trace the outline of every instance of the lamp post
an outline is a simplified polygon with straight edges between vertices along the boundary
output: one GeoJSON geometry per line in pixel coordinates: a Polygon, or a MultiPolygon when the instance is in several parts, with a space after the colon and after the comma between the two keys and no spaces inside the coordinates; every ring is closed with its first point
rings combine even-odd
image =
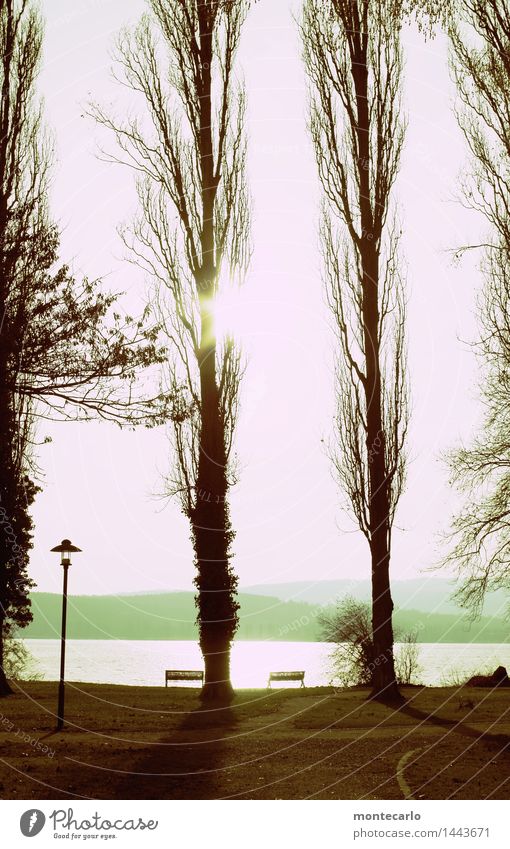
{"type": "Polygon", "coordinates": [[[81,549],[73,545],[68,539],[63,539],[61,544],[51,549],[52,552],[61,553],[61,564],[63,568],[63,588],[62,611],[61,642],[60,671],[57,717],[57,730],[62,730],[64,723],[65,676],[66,623],[67,615],[67,597],[68,569],[71,564],[71,553],[81,552],[81,549]]]}

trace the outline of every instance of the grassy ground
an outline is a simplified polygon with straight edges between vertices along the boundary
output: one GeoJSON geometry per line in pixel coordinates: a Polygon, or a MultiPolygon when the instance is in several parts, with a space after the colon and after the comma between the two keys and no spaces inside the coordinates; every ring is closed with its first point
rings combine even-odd
{"type": "Polygon", "coordinates": [[[54,733],[57,684],[31,681],[0,702],[0,797],[13,799],[80,798],[244,798],[399,799],[412,796],[425,799],[464,798],[510,799],[510,690],[405,688],[406,703],[399,711],[367,700],[366,690],[334,691],[328,688],[240,691],[230,709],[201,710],[197,690],[81,684],[66,685],[66,730],[54,733]]]}

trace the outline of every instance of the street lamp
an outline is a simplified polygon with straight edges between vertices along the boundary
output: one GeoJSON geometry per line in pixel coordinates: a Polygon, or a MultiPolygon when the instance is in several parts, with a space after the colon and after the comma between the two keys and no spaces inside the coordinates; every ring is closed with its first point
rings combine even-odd
{"type": "Polygon", "coordinates": [[[67,593],[68,569],[71,564],[71,554],[81,552],[81,549],[73,545],[69,539],[63,539],[61,544],[51,549],[52,552],[61,553],[61,564],[63,568],[63,589],[62,612],[61,641],[60,676],[58,698],[57,723],[57,730],[62,730],[64,723],[65,673],[66,622],[67,614],[67,593]]]}

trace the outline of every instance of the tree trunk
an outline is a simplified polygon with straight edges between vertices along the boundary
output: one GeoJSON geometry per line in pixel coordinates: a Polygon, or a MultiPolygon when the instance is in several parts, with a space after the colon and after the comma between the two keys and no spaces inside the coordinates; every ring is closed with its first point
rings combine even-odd
{"type": "Polygon", "coordinates": [[[400,698],[394,668],[392,614],[393,610],[389,574],[390,552],[390,495],[386,472],[386,452],[382,413],[383,403],[380,364],[379,266],[380,222],[378,212],[374,209],[370,179],[370,117],[368,109],[369,98],[367,58],[367,35],[359,36],[351,68],[356,95],[357,119],[359,201],[361,216],[361,239],[359,247],[361,257],[362,275],[363,349],[365,362],[366,442],[369,471],[369,512],[372,591],[372,631],[374,650],[373,697],[394,701],[400,698]]]}
{"type": "MultiPolygon", "coordinates": [[[[205,680],[201,698],[209,700],[231,700],[233,693],[230,677],[230,654],[231,642],[237,626],[237,603],[235,599],[237,580],[231,570],[229,552],[231,536],[226,500],[226,482],[219,488],[223,474],[210,475],[212,464],[205,458],[198,478],[197,501],[193,524],[197,571],[195,581],[198,591],[197,602],[200,644],[205,666],[205,680]]],[[[206,420],[203,431],[208,429],[206,420]]]]}
{"type": "Polygon", "coordinates": [[[9,474],[12,465],[9,453],[11,448],[11,436],[10,427],[11,421],[9,396],[7,386],[7,363],[8,353],[6,304],[7,300],[7,287],[4,268],[5,260],[5,239],[7,215],[7,198],[4,190],[9,133],[10,91],[9,87],[13,45],[12,10],[7,10],[5,51],[2,59],[3,69],[3,83],[1,96],[0,177],[0,359],[0,504],[3,519],[0,531],[0,598],[0,696],[8,695],[13,692],[8,683],[4,669],[4,633],[7,603],[7,577],[6,573],[8,557],[5,523],[8,519],[9,501],[6,497],[9,483],[9,474]]]}
{"type": "Polygon", "coordinates": [[[202,192],[201,266],[197,281],[201,312],[201,336],[199,356],[201,413],[200,453],[196,486],[196,503],[192,518],[197,570],[195,581],[198,591],[197,603],[200,643],[205,665],[205,682],[201,697],[205,700],[231,701],[233,693],[230,677],[230,647],[237,625],[238,606],[235,597],[238,582],[230,567],[230,546],[233,535],[230,525],[227,497],[228,492],[227,465],[224,425],[217,374],[215,329],[213,311],[217,280],[215,245],[215,203],[218,179],[214,172],[214,154],[212,122],[212,34],[215,10],[206,4],[200,4],[198,13],[201,67],[200,100],[200,153],[202,192]]]}
{"type": "Polygon", "coordinates": [[[201,695],[202,701],[228,703],[232,702],[234,691],[230,679],[230,642],[220,639],[217,646],[210,644],[206,635],[201,643],[205,667],[205,680],[201,695]]]}
{"type": "Polygon", "coordinates": [[[230,545],[232,537],[228,511],[225,442],[216,375],[216,349],[212,316],[205,306],[202,317],[202,353],[200,367],[202,408],[200,450],[193,528],[197,563],[197,575],[195,581],[198,591],[197,605],[201,647],[205,665],[205,680],[202,698],[209,700],[230,700],[233,693],[230,677],[230,646],[237,624],[237,604],[235,597],[237,582],[230,565],[230,545]]]}
{"type": "Polygon", "coordinates": [[[4,620],[3,609],[0,616],[0,697],[12,694],[13,692],[8,682],[4,669],[4,652],[5,648],[4,637],[4,620]]]}
{"type": "MultiPolygon", "coordinates": [[[[11,522],[11,512],[12,500],[10,490],[12,482],[9,478],[12,473],[12,465],[10,452],[12,443],[9,395],[5,388],[6,378],[5,362],[7,357],[5,339],[0,335],[0,697],[13,693],[8,683],[4,669],[5,634],[6,616],[9,609],[8,586],[8,576],[7,572],[9,560],[12,555],[9,544],[8,532],[11,522]]],[[[0,311],[2,308],[2,278],[0,273],[0,311]]]]}
{"type": "Polygon", "coordinates": [[[388,700],[394,700],[399,698],[394,666],[392,617],[393,611],[389,574],[390,556],[390,495],[386,472],[386,456],[384,434],[382,422],[382,394],[378,345],[372,343],[378,330],[379,316],[374,299],[369,296],[366,310],[365,329],[365,342],[367,366],[366,396],[367,418],[367,450],[369,461],[369,509],[372,582],[372,623],[374,655],[373,696],[388,700]]]}
{"type": "MultiPolygon", "coordinates": [[[[197,570],[195,581],[198,591],[197,602],[200,643],[205,665],[205,679],[202,698],[209,700],[230,700],[233,694],[230,678],[230,654],[231,642],[237,626],[237,603],[235,599],[237,580],[231,571],[229,551],[232,534],[230,528],[226,498],[226,482],[220,470],[212,468],[213,464],[205,457],[198,477],[197,496],[193,527],[197,570]]],[[[208,424],[207,419],[203,425],[204,442],[208,424]]]]}
{"type": "Polygon", "coordinates": [[[377,297],[378,271],[377,257],[372,256],[370,247],[363,263],[365,270],[364,293],[363,299],[365,334],[364,338],[367,380],[365,385],[367,418],[367,452],[369,464],[369,509],[372,586],[372,625],[374,653],[373,696],[392,701],[399,698],[394,666],[392,617],[393,611],[389,574],[390,558],[390,495],[386,467],[386,450],[382,416],[382,389],[381,384],[378,334],[379,330],[379,314],[377,297]]]}
{"type": "MultiPolygon", "coordinates": [[[[8,227],[9,223],[9,204],[14,202],[15,172],[20,179],[20,158],[12,151],[16,144],[15,139],[23,136],[23,119],[20,124],[21,97],[27,97],[27,92],[20,94],[24,89],[18,76],[24,69],[18,64],[16,45],[22,13],[17,13],[12,2],[2,11],[3,40],[1,62],[3,78],[0,94],[0,509],[1,513],[0,530],[0,695],[7,695],[12,693],[4,671],[4,658],[6,625],[12,624],[13,614],[12,586],[22,577],[20,569],[16,575],[16,567],[20,564],[14,546],[19,544],[13,529],[19,512],[17,502],[17,473],[14,467],[14,449],[17,435],[11,375],[9,365],[16,338],[8,313],[11,274],[15,264],[9,245],[8,227]],[[16,79],[20,87],[13,99],[13,83],[16,79]]],[[[28,51],[30,60],[35,57],[28,51]]]]}
{"type": "Polygon", "coordinates": [[[372,541],[371,549],[372,561],[372,624],[374,655],[374,669],[372,691],[372,696],[384,701],[399,702],[401,698],[396,679],[394,663],[393,644],[393,628],[392,624],[393,604],[391,593],[389,573],[390,554],[388,545],[383,543],[380,547],[372,541]]]}

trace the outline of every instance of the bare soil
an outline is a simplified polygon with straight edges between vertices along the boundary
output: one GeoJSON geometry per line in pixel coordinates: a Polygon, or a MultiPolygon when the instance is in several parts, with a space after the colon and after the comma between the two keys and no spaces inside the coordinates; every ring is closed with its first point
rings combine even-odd
{"type": "Polygon", "coordinates": [[[57,684],[49,682],[18,682],[15,695],[0,700],[0,797],[10,799],[172,799],[248,798],[253,799],[400,799],[404,798],[437,799],[510,799],[510,689],[404,688],[405,704],[398,709],[368,700],[368,692],[362,689],[336,691],[326,688],[239,691],[231,706],[201,709],[198,690],[186,688],[139,687],[69,683],[66,689],[66,728],[55,733],[57,684]]]}

